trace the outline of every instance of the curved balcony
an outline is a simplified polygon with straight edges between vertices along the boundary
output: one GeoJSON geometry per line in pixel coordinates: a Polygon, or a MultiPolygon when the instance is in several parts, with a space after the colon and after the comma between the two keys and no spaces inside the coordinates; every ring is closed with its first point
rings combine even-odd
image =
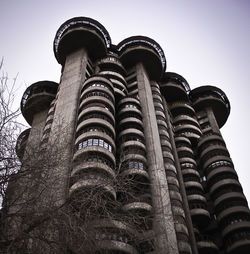
{"type": "Polygon", "coordinates": [[[121,129],[123,130],[128,128],[126,127],[132,124],[133,125],[135,129],[137,129],[141,131],[143,130],[143,124],[142,120],[139,119],[134,117],[127,117],[129,118],[125,118],[121,120],[120,120],[118,124],[120,129],[121,129]]]}
{"type": "Polygon", "coordinates": [[[114,168],[115,164],[115,158],[113,153],[112,153],[108,150],[102,147],[98,146],[89,146],[82,149],[78,150],[74,153],[74,154],[73,158],[74,162],[79,163],[82,159],[87,157],[91,154],[96,154],[96,156],[100,155],[105,157],[112,162],[114,168]]]}
{"type": "Polygon", "coordinates": [[[166,67],[166,61],[164,53],[159,44],[150,38],[143,36],[134,36],[126,39],[120,42],[117,46],[118,52],[119,52],[121,61],[126,68],[128,68],[134,65],[139,62],[142,62],[144,65],[150,78],[154,80],[159,80],[166,67]]]}
{"type": "Polygon", "coordinates": [[[75,146],[77,147],[79,143],[83,141],[83,140],[92,139],[99,139],[103,140],[103,141],[108,143],[111,147],[110,149],[106,149],[108,150],[112,150],[112,151],[115,155],[115,148],[116,148],[114,140],[108,135],[105,133],[97,131],[88,131],[78,136],[75,141],[75,146]]]}
{"type": "Polygon", "coordinates": [[[142,131],[134,128],[130,128],[126,129],[120,132],[118,138],[121,139],[122,139],[123,136],[132,135],[136,135],[140,137],[144,140],[144,135],[142,131]]]}
{"type": "Polygon", "coordinates": [[[200,254],[215,254],[219,253],[219,249],[215,243],[208,237],[202,236],[200,236],[198,240],[197,238],[197,246],[199,253],[200,254]]]}
{"type": "Polygon", "coordinates": [[[181,147],[183,146],[191,148],[189,147],[191,147],[191,143],[189,139],[183,136],[177,136],[179,137],[175,137],[176,148],[177,146],[177,149],[179,144],[181,147]]]}
{"type": "Polygon", "coordinates": [[[201,160],[202,162],[206,162],[209,159],[214,156],[220,156],[218,155],[227,156],[229,157],[230,156],[228,151],[226,147],[222,145],[211,145],[213,146],[209,146],[202,151],[200,155],[201,160]]]}
{"type": "Polygon", "coordinates": [[[115,124],[115,119],[112,113],[104,108],[99,106],[94,106],[92,107],[86,108],[82,110],[78,116],[78,124],[82,123],[81,122],[91,118],[99,118],[105,120],[114,126],[115,124]],[[100,117],[97,117],[98,116],[100,117]]]}
{"type": "Polygon", "coordinates": [[[127,97],[123,99],[118,102],[118,108],[120,109],[127,106],[125,105],[127,104],[134,104],[138,109],[142,108],[140,106],[140,102],[135,98],[129,97],[127,97]]]}
{"type": "Polygon", "coordinates": [[[118,59],[118,58],[113,55],[110,55],[98,61],[96,64],[100,69],[102,71],[106,71],[111,70],[117,72],[122,75],[124,76],[126,75],[126,71],[122,64],[121,63],[118,59]]]}
{"type": "Polygon", "coordinates": [[[179,158],[188,157],[192,158],[194,157],[193,150],[191,148],[187,147],[183,147],[185,146],[181,147],[177,147],[177,151],[178,155],[179,158]]]}
{"type": "Polygon", "coordinates": [[[245,197],[243,193],[237,192],[229,192],[231,193],[227,193],[220,196],[216,199],[215,199],[214,203],[215,211],[218,213],[223,210],[228,206],[234,206],[232,205],[234,201],[238,201],[243,204],[245,203],[245,206],[247,206],[247,202],[245,197]]]}
{"type": "Polygon", "coordinates": [[[241,233],[236,234],[230,239],[230,243],[228,244],[227,245],[227,253],[232,254],[247,254],[249,253],[250,243],[250,233],[246,234],[243,232],[244,233],[239,232],[241,233]]]}
{"type": "Polygon", "coordinates": [[[215,117],[219,127],[221,128],[225,123],[230,113],[230,104],[228,99],[224,92],[218,88],[213,86],[204,86],[196,88],[190,92],[190,97],[194,107],[197,111],[203,110],[206,108],[212,108],[215,117]]]}
{"type": "Polygon", "coordinates": [[[238,232],[241,231],[246,231],[250,232],[250,221],[240,221],[236,222],[226,226],[223,230],[222,233],[222,235],[224,238],[233,234],[238,231],[238,232]]]}
{"type": "Polygon", "coordinates": [[[222,179],[227,179],[225,178],[234,179],[238,179],[237,174],[233,168],[226,166],[217,166],[219,167],[215,168],[212,170],[210,172],[207,176],[207,180],[208,186],[211,186],[222,179]]]}
{"type": "Polygon", "coordinates": [[[82,90],[80,98],[80,102],[82,102],[82,100],[92,95],[92,94],[95,95],[102,94],[107,98],[113,103],[115,103],[115,99],[112,91],[111,91],[104,87],[91,86],[87,88],[85,88],[82,90]]]}
{"type": "Polygon", "coordinates": [[[60,64],[64,64],[66,56],[70,53],[79,48],[86,48],[93,61],[106,55],[108,49],[111,45],[111,39],[106,29],[98,22],[90,18],[84,17],[75,17],[64,22],[59,28],[56,33],[54,41],[54,53],[57,60],[60,64]]]}
{"type": "Polygon", "coordinates": [[[210,222],[210,215],[208,211],[206,209],[202,204],[196,203],[198,204],[189,204],[190,209],[190,213],[192,220],[196,224],[200,226],[200,227],[204,227],[208,225],[210,222]]]}
{"type": "Polygon", "coordinates": [[[193,108],[194,107],[192,107],[184,101],[178,101],[170,104],[170,109],[172,114],[174,118],[179,115],[188,115],[192,117],[195,116],[195,112],[193,108]]]}
{"type": "Polygon", "coordinates": [[[25,150],[27,142],[30,132],[31,128],[30,128],[28,129],[27,129],[22,132],[21,133],[18,137],[16,144],[15,151],[16,149],[16,153],[20,160],[22,160],[25,150]]]}
{"type": "Polygon", "coordinates": [[[115,175],[114,170],[99,159],[97,158],[96,157],[96,161],[90,161],[92,162],[84,161],[83,161],[76,165],[74,165],[71,174],[71,178],[80,178],[81,174],[93,172],[97,174],[101,174],[105,176],[109,177],[114,180],[116,176],[115,175]]]}
{"type": "Polygon", "coordinates": [[[237,180],[233,179],[225,179],[221,180],[212,185],[210,189],[210,193],[212,197],[217,198],[217,196],[222,194],[223,193],[230,190],[226,189],[228,188],[230,189],[230,187],[235,188],[239,191],[241,190],[242,192],[242,188],[240,184],[237,180]]]}
{"type": "Polygon", "coordinates": [[[229,221],[232,220],[233,222],[233,218],[236,216],[241,216],[243,217],[248,216],[250,219],[250,211],[247,206],[236,206],[230,207],[229,205],[229,207],[224,209],[223,211],[218,214],[217,219],[219,223],[219,224],[223,224],[224,221],[229,220],[229,221]]]}
{"type": "Polygon", "coordinates": [[[77,125],[76,134],[77,138],[83,131],[83,130],[89,128],[93,126],[94,127],[99,127],[106,129],[110,135],[114,140],[115,136],[115,130],[112,124],[111,124],[105,120],[98,118],[91,118],[82,121],[77,125]]]}
{"type": "Polygon", "coordinates": [[[110,253],[132,254],[139,254],[134,246],[135,239],[137,238],[137,233],[134,229],[122,222],[110,219],[103,219],[101,220],[91,221],[90,227],[94,228],[96,232],[96,242],[98,253],[110,253]]]}
{"type": "Polygon", "coordinates": [[[119,109],[118,116],[121,120],[127,117],[129,117],[133,116],[139,119],[140,120],[142,120],[142,114],[140,110],[134,107],[124,107],[126,108],[122,108],[120,111],[119,109]]]}
{"type": "Polygon", "coordinates": [[[189,138],[192,138],[197,140],[198,139],[199,139],[202,134],[199,128],[193,125],[187,124],[182,124],[184,125],[179,125],[174,127],[174,130],[177,135],[182,135],[182,134],[189,138]]]}
{"type": "Polygon", "coordinates": [[[221,155],[216,155],[218,156],[214,156],[208,159],[203,163],[203,167],[205,170],[207,175],[215,168],[221,166],[228,166],[233,167],[233,164],[231,159],[227,156],[221,155]],[[222,162],[224,163],[219,163],[222,162]]]}
{"type": "Polygon", "coordinates": [[[85,174],[87,175],[82,175],[80,179],[79,179],[70,187],[69,192],[69,197],[71,201],[71,204],[77,209],[81,208],[82,209],[95,209],[96,203],[93,207],[93,203],[91,206],[91,202],[95,202],[95,196],[98,200],[102,196],[104,200],[105,199],[110,199],[115,200],[116,198],[116,193],[112,183],[111,179],[110,179],[98,174],[93,175],[89,174],[85,174]]]}
{"type": "Polygon", "coordinates": [[[186,157],[182,157],[184,158],[179,158],[180,164],[187,163],[189,163],[193,165],[193,167],[196,167],[197,166],[196,161],[192,158],[186,157]]]}
{"type": "MultiPolygon", "coordinates": [[[[143,169],[137,168],[130,168],[124,167],[122,168],[121,177],[131,179],[132,177],[133,181],[134,181],[138,183],[149,183],[149,176],[148,172],[144,169],[144,167],[143,165],[143,169]]],[[[137,163],[139,164],[139,162],[137,163]]],[[[139,165],[137,166],[139,167],[139,165]]]]}
{"type": "Polygon", "coordinates": [[[125,78],[120,74],[116,72],[108,70],[109,71],[102,71],[98,74],[103,75],[107,78],[112,82],[112,80],[117,80],[121,82],[125,87],[126,89],[126,83],[127,85],[125,78]]]}
{"type": "Polygon", "coordinates": [[[207,144],[211,143],[213,145],[215,144],[213,143],[217,141],[223,143],[224,143],[224,146],[225,145],[224,141],[222,137],[219,135],[215,133],[211,134],[213,135],[203,136],[201,137],[198,144],[198,148],[200,151],[204,150],[204,145],[206,149],[207,144]]]}
{"type": "Polygon", "coordinates": [[[140,201],[138,202],[133,202],[123,205],[122,210],[125,212],[130,212],[144,217],[149,215],[151,212],[153,208],[152,208],[151,204],[145,203],[147,202],[140,201]]]}
{"type": "Polygon", "coordinates": [[[190,88],[188,83],[183,77],[176,73],[169,72],[165,72],[161,80],[161,90],[163,95],[168,103],[174,102],[174,101],[178,100],[189,101],[188,93],[190,92],[190,88]]]}
{"type": "MultiPolygon", "coordinates": [[[[104,253],[111,254],[115,253],[124,254],[138,254],[136,248],[129,244],[125,242],[118,241],[112,240],[100,240],[96,242],[97,246],[98,253],[104,253]]],[[[118,234],[116,238],[120,238],[118,234]]],[[[114,237],[113,234],[112,237],[114,237]]]]}
{"type": "Polygon", "coordinates": [[[21,100],[21,111],[26,121],[31,125],[33,120],[34,115],[44,110],[50,109],[49,108],[51,103],[55,98],[57,91],[58,85],[59,84],[51,81],[40,81],[33,84],[26,89],[21,100]]]}
{"type": "Polygon", "coordinates": [[[177,126],[179,124],[190,124],[195,126],[199,128],[199,126],[198,121],[194,118],[187,115],[181,114],[183,115],[179,115],[174,118],[173,123],[173,124],[177,126]]]}
{"type": "Polygon", "coordinates": [[[114,91],[112,82],[108,79],[102,75],[94,74],[96,75],[93,75],[84,82],[82,88],[82,92],[88,88],[93,87],[99,88],[100,87],[104,88],[112,92],[113,93],[114,91]]]}
{"type": "Polygon", "coordinates": [[[113,115],[115,111],[115,109],[114,104],[108,99],[102,96],[97,95],[95,96],[91,96],[87,98],[86,98],[80,103],[79,107],[79,111],[80,111],[85,108],[88,108],[92,106],[101,106],[112,113],[113,115]]]}

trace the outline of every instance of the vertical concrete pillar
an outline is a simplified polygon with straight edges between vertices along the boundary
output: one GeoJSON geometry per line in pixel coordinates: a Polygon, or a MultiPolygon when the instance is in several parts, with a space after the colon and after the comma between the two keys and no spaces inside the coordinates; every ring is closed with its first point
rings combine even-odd
{"type": "Polygon", "coordinates": [[[170,199],[162,154],[160,141],[154,107],[152,94],[149,79],[142,63],[138,63],[136,67],[138,86],[138,91],[142,108],[143,118],[144,132],[146,139],[146,143],[148,163],[148,169],[151,180],[152,201],[154,208],[154,226],[156,245],[156,252],[160,254],[171,254],[178,253],[178,249],[171,206],[170,199]]]}
{"type": "Polygon", "coordinates": [[[80,92],[81,86],[85,79],[85,72],[88,59],[86,49],[79,49],[66,57],[58,93],[57,94],[57,102],[54,115],[54,119],[52,125],[48,145],[51,150],[48,152],[53,155],[50,159],[54,161],[55,164],[50,174],[50,185],[52,189],[47,194],[51,195],[49,199],[54,201],[54,205],[60,205],[64,203],[68,194],[68,180],[72,165],[72,157],[74,146],[74,140],[75,128],[77,116],[80,92]]]}
{"type": "Polygon", "coordinates": [[[214,115],[212,108],[208,107],[206,109],[207,116],[213,132],[217,133],[217,134],[221,135],[220,130],[214,115]]]}

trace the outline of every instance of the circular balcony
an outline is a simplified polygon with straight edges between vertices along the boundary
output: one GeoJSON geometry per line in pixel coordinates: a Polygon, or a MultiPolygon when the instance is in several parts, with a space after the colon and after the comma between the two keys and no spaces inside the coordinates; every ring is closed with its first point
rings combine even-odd
{"type": "Polygon", "coordinates": [[[202,151],[200,155],[200,157],[202,162],[206,162],[208,160],[212,157],[221,155],[224,156],[228,156],[228,157],[230,156],[228,151],[226,147],[223,145],[211,145],[213,146],[209,146],[202,151]]]}
{"type": "Polygon", "coordinates": [[[177,125],[182,124],[190,124],[195,126],[199,128],[200,128],[198,123],[196,119],[187,115],[178,115],[178,116],[174,118],[173,123],[173,124],[177,126],[177,125]]]}
{"type": "Polygon", "coordinates": [[[143,124],[142,120],[139,119],[134,117],[127,117],[129,118],[125,118],[120,121],[119,120],[118,126],[119,124],[119,129],[123,130],[126,129],[127,129],[127,127],[132,125],[135,128],[133,129],[137,129],[141,131],[143,130],[143,124]]]}
{"type": "Polygon", "coordinates": [[[91,139],[99,139],[103,140],[103,141],[108,143],[111,147],[111,148],[107,150],[111,150],[112,148],[112,152],[115,153],[115,150],[116,148],[114,140],[108,135],[105,133],[98,131],[88,131],[80,135],[76,138],[75,144],[76,146],[84,140],[91,139]]]}
{"type": "Polygon", "coordinates": [[[199,253],[200,254],[215,254],[219,253],[219,249],[215,243],[208,237],[202,236],[200,236],[198,240],[197,238],[197,246],[199,253]]]}
{"type": "Polygon", "coordinates": [[[79,150],[77,150],[74,154],[73,158],[74,162],[78,164],[79,162],[80,164],[81,160],[86,158],[93,154],[96,154],[96,156],[100,156],[99,155],[108,159],[112,164],[112,168],[114,168],[115,164],[115,158],[113,153],[112,153],[107,149],[103,147],[97,146],[95,146],[91,145],[93,146],[88,146],[79,150]]]}
{"type": "Polygon", "coordinates": [[[126,75],[126,71],[122,64],[121,63],[116,56],[112,55],[110,55],[98,61],[96,64],[100,69],[102,71],[112,71],[117,72],[122,75],[124,76],[126,75]]]}
{"type": "Polygon", "coordinates": [[[118,52],[119,52],[121,61],[125,67],[125,68],[129,68],[141,61],[145,67],[150,78],[154,80],[159,80],[166,68],[166,61],[163,50],[161,48],[158,43],[151,39],[147,37],[143,36],[134,36],[126,39],[120,42],[117,46],[118,52]]]}
{"type": "Polygon", "coordinates": [[[183,77],[178,74],[170,72],[165,72],[161,80],[161,90],[163,95],[168,103],[171,103],[177,100],[189,101],[188,93],[190,92],[190,88],[188,83],[183,77]]]}
{"type": "Polygon", "coordinates": [[[100,95],[110,100],[111,103],[115,103],[115,99],[113,94],[114,93],[109,90],[103,87],[99,87],[93,86],[91,87],[87,87],[89,88],[85,89],[81,92],[80,101],[81,102],[85,99],[87,98],[95,95],[100,96],[100,95]]]}
{"type": "Polygon", "coordinates": [[[105,162],[98,158],[97,157],[95,161],[83,161],[76,165],[74,165],[71,174],[71,178],[80,178],[82,174],[90,172],[96,173],[97,174],[101,174],[114,180],[116,176],[115,175],[114,171],[112,168],[105,164],[105,162]]]}
{"type": "Polygon", "coordinates": [[[110,136],[114,139],[115,137],[115,130],[112,124],[103,119],[97,118],[91,118],[82,121],[77,125],[76,134],[77,137],[85,130],[89,128],[93,127],[93,129],[99,127],[105,129],[103,130],[107,130],[104,132],[108,132],[110,136]]]}
{"type": "Polygon", "coordinates": [[[188,104],[184,101],[178,101],[170,104],[170,109],[172,114],[174,118],[179,115],[187,115],[192,117],[195,116],[195,112],[193,108],[188,104]]]}
{"type": "Polygon", "coordinates": [[[246,204],[244,205],[247,206],[247,202],[245,197],[243,193],[237,192],[231,192],[222,195],[217,198],[214,202],[215,211],[218,213],[223,210],[226,208],[224,207],[233,206],[233,203],[238,202],[242,204],[246,204]]]}
{"type": "Polygon", "coordinates": [[[101,87],[106,89],[112,92],[113,93],[114,91],[112,82],[108,79],[102,75],[95,74],[89,78],[84,82],[82,87],[82,91],[90,87],[94,87],[98,88],[101,87]]]}
{"type": "Polygon", "coordinates": [[[227,253],[232,254],[247,254],[249,253],[250,243],[250,234],[245,234],[244,232],[240,232],[240,233],[234,235],[233,238],[230,239],[230,244],[228,244],[227,249],[227,253]]]}
{"type": "Polygon", "coordinates": [[[215,133],[211,134],[213,135],[203,136],[201,137],[198,144],[198,148],[200,151],[205,149],[207,145],[208,146],[211,143],[213,145],[217,142],[223,143],[225,145],[223,138],[219,135],[215,133]]]}
{"type": "Polygon", "coordinates": [[[56,33],[54,41],[54,53],[57,60],[60,64],[64,64],[67,55],[76,50],[80,48],[86,48],[93,61],[99,58],[106,56],[108,48],[110,48],[111,44],[111,39],[106,29],[98,22],[90,18],[84,17],[76,17],[66,21],[61,25],[56,33]]]}
{"type": "Polygon", "coordinates": [[[227,178],[238,179],[237,176],[237,175],[234,169],[230,167],[226,166],[219,166],[210,171],[212,172],[207,175],[207,180],[208,186],[211,186],[217,182],[224,178],[224,179],[227,178]]]}
{"type": "Polygon", "coordinates": [[[104,108],[104,107],[97,106],[93,106],[93,107],[86,108],[82,110],[78,116],[78,123],[79,123],[85,120],[92,118],[99,118],[105,120],[114,126],[115,124],[115,119],[112,113],[104,108]]]}
{"type": "Polygon", "coordinates": [[[84,210],[88,210],[97,209],[98,203],[101,199],[103,201],[107,199],[116,200],[116,193],[112,183],[111,179],[99,174],[86,174],[81,176],[81,178],[76,181],[69,189],[69,196],[72,206],[77,209],[84,210]]]}
{"type": "Polygon", "coordinates": [[[207,175],[215,168],[221,166],[228,166],[233,167],[233,164],[231,159],[227,156],[222,155],[218,155],[210,158],[203,163],[203,167],[205,170],[207,175]]]}
{"type": "Polygon", "coordinates": [[[215,117],[218,125],[221,128],[225,123],[230,113],[230,104],[228,99],[224,92],[218,88],[213,86],[203,86],[195,89],[190,92],[190,98],[196,111],[204,110],[206,108],[212,108],[215,117]]]}
{"type": "Polygon", "coordinates": [[[27,142],[30,132],[31,128],[24,130],[18,137],[16,144],[16,148],[15,146],[16,153],[20,160],[22,160],[25,150],[27,142]]]}
{"type": "Polygon", "coordinates": [[[242,191],[242,188],[240,184],[237,180],[233,179],[223,179],[219,181],[212,185],[210,189],[210,193],[212,197],[217,198],[217,196],[221,195],[222,193],[231,191],[231,188],[236,188],[237,190],[242,191]]]}
{"type": "Polygon", "coordinates": [[[135,254],[139,254],[134,246],[135,239],[137,238],[137,232],[132,228],[124,223],[116,220],[108,219],[103,219],[101,220],[92,221],[90,227],[94,228],[96,232],[96,244],[98,251],[97,253],[106,253],[135,254]]]}
{"type": "Polygon", "coordinates": [[[33,120],[34,115],[42,111],[50,109],[49,108],[51,103],[55,98],[57,92],[58,84],[54,82],[50,81],[40,81],[33,84],[26,89],[21,100],[21,111],[26,121],[31,125],[33,120]]]}

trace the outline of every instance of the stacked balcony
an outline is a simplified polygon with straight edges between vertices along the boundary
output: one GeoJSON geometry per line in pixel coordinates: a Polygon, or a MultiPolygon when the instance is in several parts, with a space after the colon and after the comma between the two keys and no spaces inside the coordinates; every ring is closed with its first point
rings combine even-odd
{"type": "Polygon", "coordinates": [[[201,162],[205,171],[210,195],[214,203],[214,208],[218,223],[221,230],[225,248],[227,249],[227,253],[248,253],[250,245],[250,214],[245,196],[242,192],[242,188],[240,184],[224,142],[219,134],[214,133],[210,135],[202,137],[198,145],[199,149],[201,162]]]}
{"type": "Polygon", "coordinates": [[[122,180],[125,185],[121,190],[120,197],[123,212],[128,215],[130,214],[131,218],[135,218],[134,222],[135,222],[138,231],[151,229],[151,219],[152,207],[151,196],[149,186],[149,176],[147,170],[146,149],[143,128],[141,108],[138,99],[128,97],[121,100],[118,105],[119,131],[118,139],[119,149],[118,153],[119,160],[118,171],[122,180]]]}
{"type": "Polygon", "coordinates": [[[197,249],[198,247],[199,254],[215,254],[219,253],[219,249],[215,243],[214,239],[211,238],[210,235],[204,235],[200,234],[199,230],[198,229],[194,227],[194,231],[197,244],[197,249]]]}
{"type": "Polygon", "coordinates": [[[178,245],[179,253],[191,253],[191,249],[189,243],[189,237],[188,230],[186,226],[185,218],[185,214],[183,208],[182,198],[181,196],[177,174],[174,160],[172,148],[170,141],[170,137],[168,132],[168,128],[165,114],[162,99],[160,93],[160,89],[158,83],[153,83],[155,84],[151,84],[151,87],[155,111],[159,133],[165,170],[167,179],[170,197],[173,215],[175,223],[176,236],[178,241],[178,245]]]}
{"type": "Polygon", "coordinates": [[[31,128],[24,130],[18,137],[15,149],[16,149],[16,153],[17,155],[20,160],[21,161],[22,161],[24,153],[26,148],[27,142],[30,132],[31,128]]]}
{"type": "Polygon", "coordinates": [[[193,151],[191,148],[191,143],[189,139],[185,137],[176,137],[175,140],[179,159],[186,191],[191,215],[193,224],[203,228],[209,224],[210,220],[210,215],[207,210],[206,203],[206,199],[204,196],[204,191],[202,186],[200,182],[200,175],[197,169],[197,165],[195,160],[193,151]]]}
{"type": "Polygon", "coordinates": [[[56,103],[57,99],[56,98],[51,102],[47,117],[43,131],[43,133],[41,141],[42,148],[45,148],[47,144],[49,137],[52,125],[54,119],[54,115],[56,106],[56,103]]]}
{"type": "Polygon", "coordinates": [[[127,89],[127,85],[126,81],[124,77],[126,73],[125,69],[124,68],[117,57],[114,55],[109,55],[109,56],[101,60],[97,63],[98,69],[98,74],[103,75],[111,81],[113,85],[116,101],[118,101],[126,96],[128,92],[127,89]]]}
{"type": "Polygon", "coordinates": [[[100,76],[95,76],[88,79],[83,85],[81,92],[78,119],[76,130],[75,150],[73,158],[73,167],[71,175],[71,186],[69,192],[70,198],[74,207],[77,209],[86,209],[91,204],[91,200],[88,200],[88,194],[95,194],[101,202],[110,199],[114,200],[116,197],[116,193],[113,184],[115,175],[114,171],[116,162],[115,157],[116,148],[115,143],[115,123],[114,116],[115,112],[114,103],[114,92],[112,83],[108,80],[100,76]]]}
{"type": "Polygon", "coordinates": [[[117,220],[111,219],[103,219],[99,220],[93,221],[91,226],[95,233],[95,247],[96,249],[94,253],[99,254],[105,253],[108,254],[112,254],[116,253],[123,254],[138,254],[136,243],[138,238],[137,233],[131,226],[123,222],[117,220]]]}
{"type": "Polygon", "coordinates": [[[35,115],[45,110],[49,110],[50,104],[55,98],[57,92],[58,84],[54,82],[50,81],[41,81],[33,84],[26,89],[22,98],[21,103],[21,111],[26,121],[32,126],[32,122],[35,115]]]}

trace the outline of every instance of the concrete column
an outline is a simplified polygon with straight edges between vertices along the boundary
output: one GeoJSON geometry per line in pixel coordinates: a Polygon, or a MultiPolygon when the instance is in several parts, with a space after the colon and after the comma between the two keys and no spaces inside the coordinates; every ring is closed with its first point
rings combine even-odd
{"type": "MultiPolygon", "coordinates": [[[[188,229],[190,241],[190,245],[192,250],[192,254],[198,254],[198,251],[196,243],[195,235],[194,233],[192,221],[189,207],[185,188],[184,181],[182,176],[181,167],[180,167],[178,155],[174,139],[174,135],[173,131],[170,127],[169,129],[170,141],[172,146],[173,156],[174,156],[176,168],[178,179],[180,186],[180,190],[182,198],[183,206],[184,212],[185,210],[186,225],[188,229]]],[[[166,119],[169,127],[171,125],[170,121],[170,117],[168,112],[167,109],[167,104],[165,98],[163,98],[163,103],[165,110],[166,119]]]]}
{"type": "Polygon", "coordinates": [[[85,49],[80,49],[66,56],[66,59],[57,96],[57,102],[56,106],[48,144],[49,149],[48,154],[49,159],[53,161],[55,165],[52,168],[50,174],[50,191],[48,191],[49,199],[54,202],[54,205],[62,205],[66,200],[68,193],[68,183],[72,165],[72,157],[74,146],[75,125],[76,125],[80,92],[81,86],[85,79],[85,75],[88,58],[87,53],[85,49]]]}
{"type": "Polygon", "coordinates": [[[214,115],[212,108],[208,107],[207,109],[206,107],[206,111],[209,122],[213,131],[214,132],[219,134],[220,135],[221,135],[220,130],[214,115]]]}
{"type": "Polygon", "coordinates": [[[171,206],[170,199],[162,154],[161,145],[159,135],[151,90],[150,81],[146,73],[146,71],[142,63],[138,63],[136,67],[138,86],[138,91],[142,108],[144,131],[146,142],[148,167],[151,183],[152,200],[154,209],[154,227],[156,246],[156,252],[160,254],[174,254],[178,253],[178,248],[171,206]]]}

